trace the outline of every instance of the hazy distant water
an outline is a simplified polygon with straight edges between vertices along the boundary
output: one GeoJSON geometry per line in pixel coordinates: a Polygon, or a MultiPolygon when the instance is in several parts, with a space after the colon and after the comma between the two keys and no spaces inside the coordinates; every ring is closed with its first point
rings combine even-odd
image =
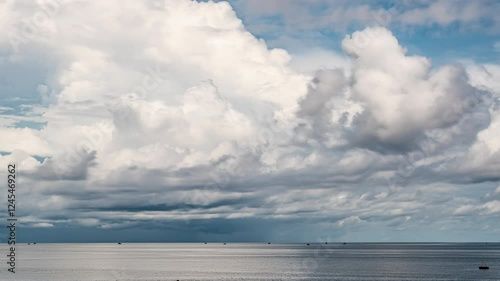
{"type": "Polygon", "coordinates": [[[500,280],[500,244],[363,244],[312,244],[308,247],[304,244],[235,244],[229,243],[225,246],[220,243],[174,244],[124,244],[120,245],[114,244],[53,244],[21,245],[18,251],[17,274],[7,273],[5,253],[6,245],[1,246],[3,261],[1,267],[0,280],[94,280],[272,280],[364,280],[368,281],[381,280],[500,280]],[[490,267],[489,271],[479,271],[478,266],[481,262],[483,253],[490,267]]]}

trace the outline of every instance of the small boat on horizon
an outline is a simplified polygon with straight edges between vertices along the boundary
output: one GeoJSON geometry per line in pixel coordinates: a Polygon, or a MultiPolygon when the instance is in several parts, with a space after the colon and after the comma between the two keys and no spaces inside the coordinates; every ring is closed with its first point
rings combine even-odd
{"type": "Polygon", "coordinates": [[[489,267],[484,260],[479,267],[480,270],[488,270],[489,268],[489,267]]]}
{"type": "Polygon", "coordinates": [[[120,245],[123,243],[119,242],[116,244],[120,245]]]}

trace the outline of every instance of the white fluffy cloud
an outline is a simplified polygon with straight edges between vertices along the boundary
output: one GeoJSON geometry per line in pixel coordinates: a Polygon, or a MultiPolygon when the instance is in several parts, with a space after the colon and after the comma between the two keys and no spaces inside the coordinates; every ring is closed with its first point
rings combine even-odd
{"type": "MultiPolygon", "coordinates": [[[[18,163],[30,186],[22,191],[27,207],[24,214],[32,226],[45,227],[67,224],[105,228],[128,227],[155,220],[267,218],[274,219],[331,218],[331,227],[372,227],[375,220],[386,226],[397,225],[402,229],[430,214],[420,212],[430,204],[436,209],[449,192],[457,192],[449,182],[471,183],[494,181],[498,176],[498,119],[498,66],[445,66],[435,69],[428,58],[410,55],[390,31],[384,28],[368,28],[346,37],[341,45],[349,60],[327,53],[332,60],[312,77],[309,59],[326,55],[313,50],[291,68],[287,50],[268,48],[265,42],[249,33],[228,3],[196,2],[185,0],[149,1],[57,1],[44,24],[28,37],[23,34],[23,20],[31,21],[46,10],[36,4],[8,1],[0,4],[2,34],[12,35],[0,38],[4,61],[18,73],[33,64],[12,87],[19,90],[26,85],[33,85],[26,95],[35,100],[24,114],[42,122],[41,128],[25,128],[21,123],[3,122],[0,163],[18,163]],[[20,36],[22,43],[12,45],[13,35],[20,36]],[[439,192],[429,195],[429,185],[439,192]],[[403,182],[393,180],[399,175],[403,182]]],[[[443,211],[452,216],[461,205],[485,204],[492,214],[497,214],[495,202],[474,202],[458,194],[443,211]]]]}
{"type": "MultiPolygon", "coordinates": [[[[490,107],[493,102],[491,88],[481,87],[470,80],[466,70],[460,66],[444,66],[433,70],[430,60],[424,57],[409,56],[390,31],[384,28],[372,27],[346,37],[342,42],[343,49],[353,60],[352,68],[346,75],[344,71],[319,71],[313,81],[308,94],[300,103],[299,117],[305,117],[313,129],[314,135],[322,137],[331,143],[355,145],[381,151],[410,151],[421,148],[424,143],[431,141],[440,146],[448,146],[463,142],[471,143],[475,138],[477,133],[489,125],[490,107]]],[[[298,131],[306,130],[301,126],[298,131]]]]}
{"type": "Polygon", "coordinates": [[[488,98],[490,94],[470,85],[469,79],[464,69],[456,66],[446,66],[431,72],[431,62],[424,57],[408,56],[392,34],[384,28],[369,28],[361,32],[357,32],[343,40],[343,50],[355,59],[352,78],[353,82],[351,93],[352,99],[364,105],[365,109],[356,121],[356,134],[360,134],[363,139],[367,139],[370,143],[379,142],[383,145],[407,146],[421,139],[422,135],[432,130],[445,128],[459,123],[466,115],[476,111],[483,111],[487,112],[488,108],[479,106],[488,98]],[[363,32],[367,37],[367,41],[364,45],[356,44],[356,38],[363,36],[363,32]]]}

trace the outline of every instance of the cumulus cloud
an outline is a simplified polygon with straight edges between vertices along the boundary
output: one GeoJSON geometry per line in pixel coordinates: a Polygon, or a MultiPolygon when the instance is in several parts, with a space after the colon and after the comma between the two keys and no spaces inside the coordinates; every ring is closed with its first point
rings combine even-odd
{"type": "MultiPolygon", "coordinates": [[[[221,232],[234,233],[246,223],[264,228],[274,226],[278,237],[300,239],[302,234],[282,234],[300,224],[311,225],[311,231],[338,231],[339,237],[350,231],[363,231],[370,228],[412,231],[421,223],[440,230],[439,221],[452,226],[454,218],[472,210],[482,210],[493,217],[498,215],[497,199],[482,202],[469,198],[453,185],[476,184],[498,181],[498,94],[496,65],[445,65],[435,69],[427,57],[411,55],[387,28],[371,27],[346,36],[341,47],[348,57],[332,56],[327,66],[315,72],[303,61],[295,64],[286,50],[269,48],[265,41],[251,34],[227,2],[163,1],[58,1],[58,8],[30,38],[23,37],[22,22],[45,10],[35,3],[16,4],[10,1],[0,4],[1,29],[24,38],[18,46],[2,36],[0,43],[4,58],[14,73],[22,73],[22,83],[15,80],[12,88],[21,91],[28,85],[32,104],[23,104],[24,114],[43,124],[40,128],[23,126],[18,122],[3,122],[0,164],[17,163],[28,187],[22,190],[24,220],[32,227],[49,229],[63,227],[92,228],[108,231],[148,227],[163,230],[173,223],[176,235],[193,230],[189,237],[199,239],[203,232],[221,238],[221,232]],[[296,71],[307,68],[306,74],[296,71]]],[[[3,118],[14,116],[7,105],[3,118]]],[[[318,57],[318,51],[313,51],[302,58],[318,57]]]]}
{"type": "Polygon", "coordinates": [[[471,84],[479,88],[485,89],[492,92],[497,96],[500,96],[500,83],[497,78],[500,74],[500,67],[495,64],[477,64],[469,62],[465,62],[466,68],[469,75],[471,79],[471,84]]]}
{"type": "Polygon", "coordinates": [[[306,97],[300,104],[299,117],[313,118],[312,126],[318,126],[319,121],[323,123],[317,130],[320,134],[329,134],[336,125],[338,131],[343,131],[343,135],[335,134],[332,138],[338,139],[344,137],[349,143],[374,150],[391,151],[409,151],[418,149],[419,145],[431,139],[439,144],[449,145],[455,142],[457,137],[466,142],[472,142],[479,131],[489,126],[489,107],[491,103],[491,93],[486,89],[472,86],[468,74],[462,66],[444,66],[438,69],[433,69],[430,61],[423,57],[406,55],[406,51],[386,28],[373,27],[352,34],[342,41],[343,50],[354,59],[349,79],[349,87],[344,86],[346,77],[342,71],[318,72],[306,97]]]}

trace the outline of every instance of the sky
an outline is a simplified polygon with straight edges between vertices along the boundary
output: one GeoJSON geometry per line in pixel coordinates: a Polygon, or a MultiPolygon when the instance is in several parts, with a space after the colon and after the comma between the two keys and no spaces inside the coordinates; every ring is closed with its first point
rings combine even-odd
{"type": "MultiPolygon", "coordinates": [[[[242,242],[429,242],[500,241],[500,1],[330,1],[240,0],[228,1],[152,0],[99,1],[67,0],[21,1],[0,0],[0,167],[0,177],[7,179],[7,164],[17,165],[16,199],[19,242],[184,242],[207,241],[242,242]]],[[[7,202],[7,189],[3,189],[0,200],[7,202]]],[[[5,228],[0,234],[0,241],[6,241],[5,228]]],[[[5,220],[8,213],[1,211],[0,220],[5,220]]]]}

